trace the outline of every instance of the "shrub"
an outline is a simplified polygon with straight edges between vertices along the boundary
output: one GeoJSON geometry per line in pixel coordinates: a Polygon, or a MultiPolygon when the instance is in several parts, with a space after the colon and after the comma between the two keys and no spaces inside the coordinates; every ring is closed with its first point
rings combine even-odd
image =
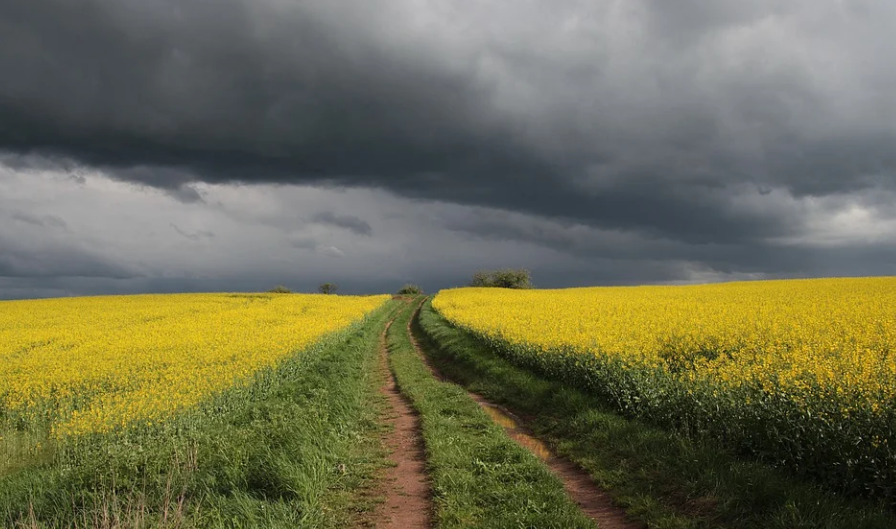
{"type": "Polygon", "coordinates": [[[479,271],[474,274],[469,286],[474,287],[489,287],[519,289],[527,289],[532,288],[531,279],[531,274],[528,270],[522,269],[501,269],[492,271],[479,271]]]}
{"type": "Polygon", "coordinates": [[[273,288],[269,290],[268,289],[268,293],[284,294],[288,294],[292,293],[291,289],[288,288],[282,285],[278,285],[273,288]]]}
{"type": "Polygon", "coordinates": [[[319,293],[324,294],[334,294],[338,288],[337,284],[329,283],[322,283],[318,288],[319,293]]]}
{"type": "Polygon", "coordinates": [[[415,284],[405,284],[402,288],[398,290],[397,295],[419,295],[423,294],[423,290],[419,286],[415,284]]]}

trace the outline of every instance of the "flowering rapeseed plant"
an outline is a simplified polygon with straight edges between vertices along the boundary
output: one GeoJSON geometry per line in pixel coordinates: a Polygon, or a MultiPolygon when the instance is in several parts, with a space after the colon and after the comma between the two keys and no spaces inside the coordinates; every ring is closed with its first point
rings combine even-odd
{"type": "Polygon", "coordinates": [[[0,411],[50,422],[55,437],[110,431],[135,421],[158,422],[224,389],[249,380],[259,369],[275,365],[282,359],[311,345],[325,335],[355,322],[385,302],[389,296],[355,297],[310,295],[180,294],[101,297],[0,302],[0,411]]]}
{"type": "Polygon", "coordinates": [[[644,417],[668,425],[711,431],[732,444],[803,472],[822,475],[847,488],[896,496],[896,301],[896,277],[745,282],[688,286],[609,287],[526,291],[469,288],[443,291],[435,299],[432,306],[451,322],[486,339],[512,359],[588,387],[602,395],[626,414],[644,417]]]}

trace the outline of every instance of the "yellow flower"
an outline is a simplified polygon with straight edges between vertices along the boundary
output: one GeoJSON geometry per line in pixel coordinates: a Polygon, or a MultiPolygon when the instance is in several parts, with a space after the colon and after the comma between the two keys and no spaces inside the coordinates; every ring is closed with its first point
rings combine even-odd
{"type": "Polygon", "coordinates": [[[229,387],[248,381],[254,373],[308,347],[326,334],[341,329],[383,304],[389,296],[354,297],[314,295],[232,294],[183,294],[106,297],[0,302],[0,409],[55,418],[54,434],[58,436],[109,431],[136,421],[159,421],[229,387]]]}
{"type": "Polygon", "coordinates": [[[459,289],[442,291],[432,305],[452,323],[492,339],[501,340],[549,355],[564,348],[587,354],[621,358],[626,366],[643,366],[667,369],[684,369],[681,378],[693,382],[706,381],[729,388],[747,386],[788,395],[793,402],[804,405],[817,399],[821,387],[826,395],[836,395],[843,413],[864,409],[877,413],[896,397],[896,310],[896,277],[744,282],[689,286],[608,287],[552,290],[459,289]]]}

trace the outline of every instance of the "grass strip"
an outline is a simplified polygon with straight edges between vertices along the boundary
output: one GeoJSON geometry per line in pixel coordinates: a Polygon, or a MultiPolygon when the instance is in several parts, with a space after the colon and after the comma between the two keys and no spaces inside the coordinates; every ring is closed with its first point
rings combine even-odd
{"type": "Polygon", "coordinates": [[[469,396],[463,389],[456,385],[437,381],[417,354],[408,336],[407,327],[417,304],[416,300],[401,312],[388,332],[389,362],[401,392],[407,396],[420,416],[434,498],[436,525],[440,528],[515,528],[528,527],[568,529],[594,527],[593,522],[582,514],[577,507],[567,496],[560,481],[533,455],[510,439],[469,396]]]}
{"type": "Polygon", "coordinates": [[[429,301],[423,307],[417,322],[433,364],[447,376],[491,400],[501,403],[527,419],[527,426],[553,446],[558,453],[578,463],[633,516],[656,528],[763,528],[885,529],[896,527],[896,516],[883,505],[869,500],[846,498],[766,465],[741,459],[707,437],[689,437],[619,416],[594,396],[555,380],[551,380],[514,365],[493,351],[484,342],[453,326],[433,310],[429,301]]]}
{"type": "Polygon", "coordinates": [[[353,524],[358,512],[371,509],[374,501],[369,493],[379,470],[387,464],[381,441],[380,419],[387,409],[378,389],[384,380],[377,368],[380,332],[397,307],[391,301],[363,321],[282,362],[278,367],[261,374],[250,385],[223,393],[201,407],[156,427],[140,427],[114,435],[97,435],[62,444],[49,460],[0,477],[0,527],[49,527],[342,527],[353,524]]]}

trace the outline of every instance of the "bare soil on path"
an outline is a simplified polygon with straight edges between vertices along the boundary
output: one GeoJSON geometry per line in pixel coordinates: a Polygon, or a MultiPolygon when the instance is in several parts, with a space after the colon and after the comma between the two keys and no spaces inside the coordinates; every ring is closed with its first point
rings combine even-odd
{"type": "Polygon", "coordinates": [[[387,424],[392,428],[386,439],[386,445],[395,466],[388,469],[382,492],[386,500],[377,510],[371,522],[376,528],[413,529],[424,529],[431,526],[432,511],[430,486],[425,470],[426,457],[420,430],[420,419],[397,387],[395,379],[388,366],[387,351],[385,335],[391,325],[391,321],[381,335],[380,345],[381,349],[380,369],[384,372],[387,381],[381,392],[386,398],[391,409],[391,413],[387,424]]]}
{"type": "MultiPolygon", "coordinates": [[[[629,518],[624,511],[614,505],[610,496],[595,483],[587,472],[574,463],[553,453],[549,447],[523,426],[521,419],[505,408],[490,402],[480,395],[467,391],[471,398],[479,404],[495,423],[503,427],[508,435],[516,442],[540,458],[562,482],[567,493],[576,503],[585,515],[596,521],[600,529],[643,529],[644,525],[629,518]]],[[[453,382],[432,365],[417,340],[411,324],[418,318],[420,306],[418,306],[407,327],[408,335],[417,353],[436,378],[445,382],[453,382]]]]}

